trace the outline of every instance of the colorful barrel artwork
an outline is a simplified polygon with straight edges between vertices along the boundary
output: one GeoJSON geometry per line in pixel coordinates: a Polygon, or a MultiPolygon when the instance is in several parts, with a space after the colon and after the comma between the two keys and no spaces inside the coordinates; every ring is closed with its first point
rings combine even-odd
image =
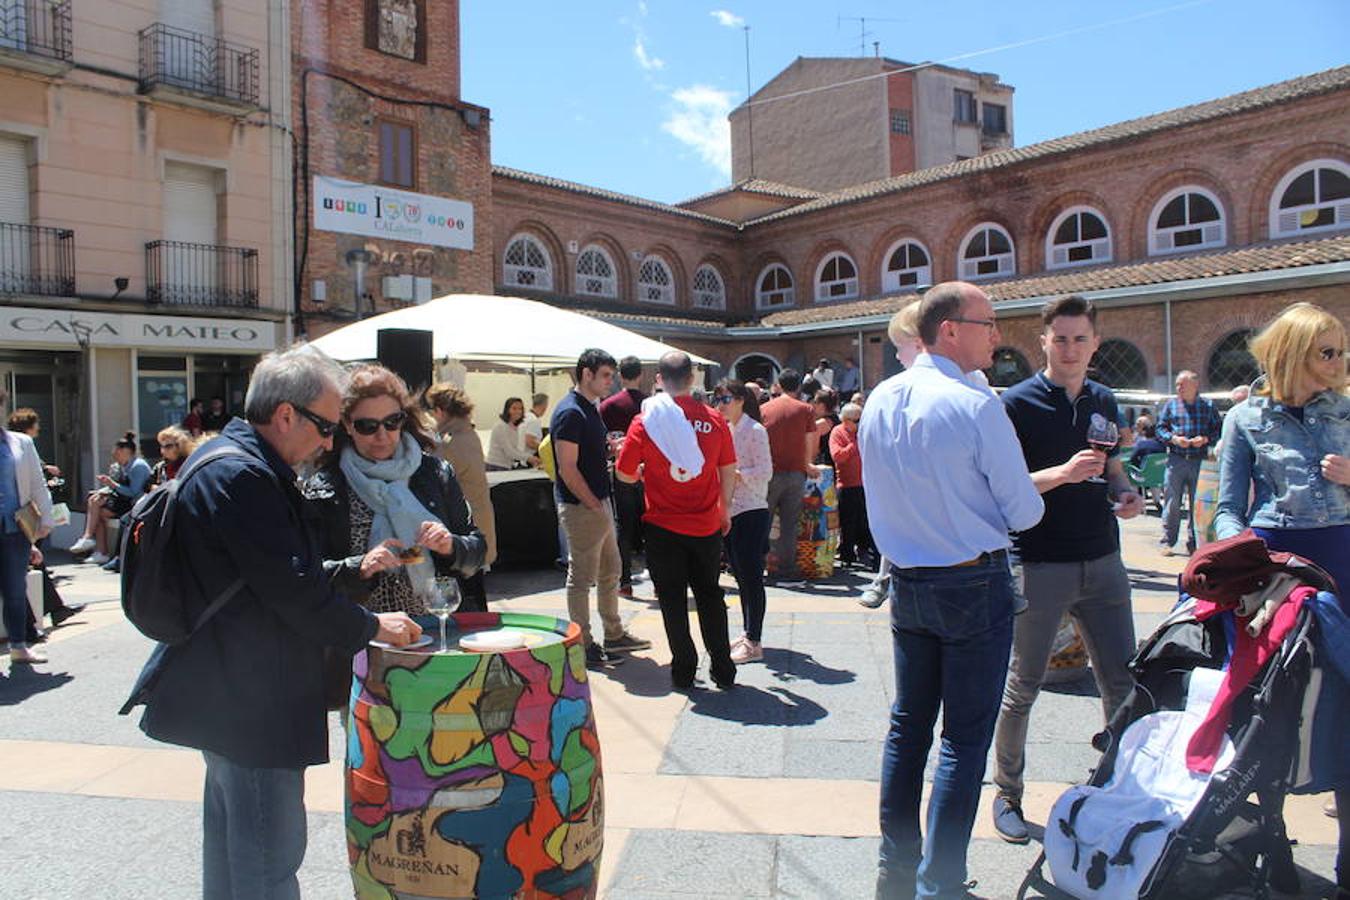
{"type": "Polygon", "coordinates": [[[803,504],[798,524],[797,556],[796,560],[798,570],[804,578],[826,578],[832,576],[838,546],[840,529],[834,471],[826,466],[818,476],[806,480],[803,504]]]}
{"type": "MultiPolygon", "coordinates": [[[[507,898],[578,900],[595,896],[603,841],[603,788],[600,753],[579,627],[548,616],[508,613],[454,614],[447,633],[449,652],[435,652],[438,641],[410,650],[373,645],[356,656],[347,735],[346,824],[349,858],[357,900],[411,900],[415,898],[507,898]],[[473,644],[518,644],[518,648],[474,653],[463,648],[473,644]]],[[[421,618],[427,637],[438,639],[436,619],[421,618]]]]}
{"type": "Polygon", "coordinates": [[[1197,545],[1202,546],[1217,539],[1214,526],[1217,509],[1219,486],[1220,465],[1218,459],[1206,458],[1202,463],[1197,482],[1193,514],[1197,545]]]}

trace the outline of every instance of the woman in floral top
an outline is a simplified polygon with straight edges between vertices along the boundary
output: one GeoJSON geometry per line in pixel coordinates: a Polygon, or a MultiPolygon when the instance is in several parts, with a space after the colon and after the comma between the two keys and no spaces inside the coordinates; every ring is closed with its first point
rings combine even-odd
{"type": "Polygon", "coordinates": [[[725,543],[728,558],[739,588],[745,632],[731,647],[731,658],[738,664],[762,660],[761,634],[766,605],[764,578],[765,555],[771,520],[766,498],[773,469],[767,432],[760,422],[759,404],[754,394],[741,381],[731,381],[726,385],[727,393],[719,399],[731,428],[737,461],[737,477],[730,510],[731,528],[725,543]]]}

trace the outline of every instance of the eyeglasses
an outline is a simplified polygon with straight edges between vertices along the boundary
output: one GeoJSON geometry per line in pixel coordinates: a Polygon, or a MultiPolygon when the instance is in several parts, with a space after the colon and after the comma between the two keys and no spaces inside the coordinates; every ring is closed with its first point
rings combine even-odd
{"type": "Polygon", "coordinates": [[[726,405],[733,401],[734,397],[729,394],[721,395],[713,398],[712,403],[714,405],[726,405]]]}
{"type": "Polygon", "coordinates": [[[407,418],[406,412],[400,411],[381,419],[369,418],[361,418],[352,420],[352,426],[357,433],[364,436],[370,436],[375,434],[381,426],[388,432],[395,432],[401,430],[407,418]]]}
{"type": "Polygon", "coordinates": [[[995,319],[977,319],[958,317],[954,317],[947,320],[952,322],[981,325],[991,329],[995,328],[997,323],[995,319]]]}
{"type": "Polygon", "coordinates": [[[320,436],[326,439],[332,437],[340,427],[340,423],[325,418],[300,405],[292,404],[294,409],[313,424],[320,436]]]}
{"type": "Polygon", "coordinates": [[[1317,350],[1317,356],[1324,361],[1330,361],[1344,358],[1346,352],[1344,348],[1323,347],[1317,350]]]}

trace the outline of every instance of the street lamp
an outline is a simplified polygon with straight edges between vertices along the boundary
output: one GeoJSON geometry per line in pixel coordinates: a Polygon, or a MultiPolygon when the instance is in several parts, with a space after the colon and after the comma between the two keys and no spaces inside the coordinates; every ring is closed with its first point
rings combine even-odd
{"type": "MultiPolygon", "coordinates": [[[[368,294],[365,288],[365,277],[367,266],[376,261],[376,255],[367,250],[363,249],[348,250],[345,256],[346,262],[352,270],[353,274],[354,296],[354,312],[357,319],[362,318],[362,301],[368,294]]],[[[373,297],[372,299],[372,314],[373,310],[373,297]]]]}

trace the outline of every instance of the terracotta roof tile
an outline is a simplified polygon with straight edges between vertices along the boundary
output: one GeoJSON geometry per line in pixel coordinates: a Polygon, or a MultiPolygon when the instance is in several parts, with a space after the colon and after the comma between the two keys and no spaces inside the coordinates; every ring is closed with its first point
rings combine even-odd
{"type": "Polygon", "coordinates": [[[666,213],[735,229],[738,225],[728,220],[647,199],[572,182],[557,178],[495,165],[491,168],[493,176],[544,186],[606,200],[666,213]]]}
{"type": "Polygon", "coordinates": [[[813,211],[916,188],[943,181],[995,170],[1026,162],[1233,115],[1301,98],[1350,88],[1350,66],[1343,66],[1229,96],[1022,147],[992,152],[969,159],[841,189],[805,203],[772,213],[746,223],[747,227],[813,211]]]}
{"type": "MultiPolygon", "coordinates": [[[[1139,262],[1052,273],[1044,273],[998,282],[981,282],[980,286],[994,302],[1150,285],[1295,268],[1350,260],[1350,234],[1310,241],[1273,243],[1183,257],[1157,258],[1139,262]]],[[[914,298],[915,294],[900,294],[847,303],[786,310],[765,316],[761,323],[770,326],[802,325],[893,313],[914,298]]]]}
{"type": "Polygon", "coordinates": [[[736,192],[752,193],[788,199],[809,200],[821,197],[823,192],[756,178],[748,178],[728,186],[684,200],[677,205],[683,207],[736,192]]]}

